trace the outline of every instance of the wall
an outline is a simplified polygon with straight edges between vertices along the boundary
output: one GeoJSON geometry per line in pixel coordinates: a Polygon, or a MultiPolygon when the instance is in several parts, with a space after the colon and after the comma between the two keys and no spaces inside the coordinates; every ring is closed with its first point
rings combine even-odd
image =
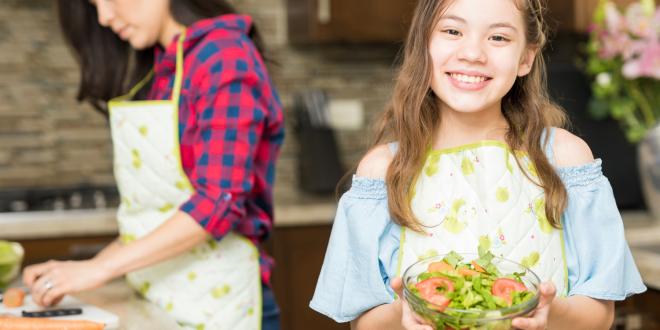
{"type": "MultiPolygon", "coordinates": [[[[110,137],[105,120],[88,106],[75,101],[79,73],[77,66],[63,42],[58,27],[53,0],[0,0],[0,98],[0,191],[38,187],[66,187],[86,184],[95,185],[108,185],[113,183],[110,137]]],[[[270,67],[272,77],[281,95],[287,114],[288,133],[277,171],[276,199],[283,202],[301,199],[302,193],[296,188],[297,176],[297,144],[292,130],[293,118],[290,112],[293,92],[307,88],[322,88],[327,90],[331,98],[358,99],[363,103],[368,123],[383,107],[390,91],[396,47],[381,46],[305,48],[295,48],[287,44],[286,9],[285,0],[234,0],[233,4],[241,11],[254,16],[269,50],[269,55],[278,63],[270,67]]],[[[366,146],[366,130],[339,131],[337,137],[342,153],[342,160],[347,168],[359,159],[366,146]]]]}

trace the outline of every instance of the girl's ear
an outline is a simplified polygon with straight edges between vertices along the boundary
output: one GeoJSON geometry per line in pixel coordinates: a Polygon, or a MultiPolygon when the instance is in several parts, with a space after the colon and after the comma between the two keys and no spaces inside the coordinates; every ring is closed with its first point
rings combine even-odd
{"type": "Polygon", "coordinates": [[[526,48],[521,57],[521,60],[519,66],[517,76],[522,77],[526,75],[531,71],[537,51],[538,51],[536,47],[531,47],[526,47],[526,48]]]}

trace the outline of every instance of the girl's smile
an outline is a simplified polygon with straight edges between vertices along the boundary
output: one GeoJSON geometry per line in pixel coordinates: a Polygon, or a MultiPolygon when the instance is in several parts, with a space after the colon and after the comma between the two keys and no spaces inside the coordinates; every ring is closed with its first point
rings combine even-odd
{"type": "Polygon", "coordinates": [[[453,86],[459,89],[470,91],[476,91],[486,87],[492,78],[486,75],[479,72],[473,71],[453,71],[446,74],[453,86]]]}

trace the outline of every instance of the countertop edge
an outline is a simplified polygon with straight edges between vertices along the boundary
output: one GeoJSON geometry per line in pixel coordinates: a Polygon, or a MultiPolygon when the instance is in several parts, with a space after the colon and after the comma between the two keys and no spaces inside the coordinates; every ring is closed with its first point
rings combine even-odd
{"type": "MultiPolygon", "coordinates": [[[[0,213],[0,239],[33,239],[112,235],[117,234],[116,209],[95,209],[91,210],[36,211],[4,213],[0,213]]],[[[275,227],[281,227],[321,225],[332,224],[337,207],[335,203],[329,202],[325,203],[312,203],[305,205],[275,206],[275,227]]]]}

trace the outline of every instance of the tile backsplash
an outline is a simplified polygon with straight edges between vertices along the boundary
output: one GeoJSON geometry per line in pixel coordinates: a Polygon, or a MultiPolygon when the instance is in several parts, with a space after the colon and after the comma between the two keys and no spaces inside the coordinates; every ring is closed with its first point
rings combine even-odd
{"type": "MultiPolygon", "coordinates": [[[[59,31],[53,0],[2,0],[0,17],[0,190],[28,189],[44,187],[103,186],[113,185],[111,142],[107,122],[87,104],[79,104],[75,99],[80,72],[59,31]]],[[[269,69],[286,110],[287,136],[277,170],[276,199],[283,203],[298,200],[304,195],[298,188],[297,165],[298,151],[291,110],[294,92],[315,87],[326,90],[331,99],[346,99],[359,101],[365,109],[365,121],[368,125],[383,108],[391,91],[397,45],[347,46],[343,45],[295,47],[288,44],[286,38],[286,0],[233,0],[233,4],[242,12],[252,15],[262,34],[273,63],[269,69]]],[[[365,150],[371,131],[368,126],[355,130],[337,130],[336,137],[344,167],[348,168],[354,164],[365,150]]]]}

